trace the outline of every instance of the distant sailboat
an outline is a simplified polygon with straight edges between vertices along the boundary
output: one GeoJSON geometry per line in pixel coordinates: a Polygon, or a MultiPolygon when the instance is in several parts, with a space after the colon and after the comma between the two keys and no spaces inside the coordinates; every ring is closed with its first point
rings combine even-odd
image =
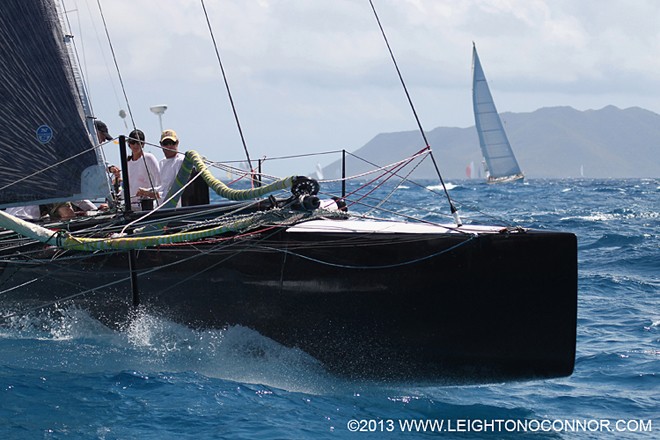
{"type": "Polygon", "coordinates": [[[488,183],[503,183],[523,179],[524,175],[521,170],[515,157],[494,103],[474,43],[473,44],[473,103],[476,127],[478,133],[481,150],[486,163],[486,174],[488,183]]]}
{"type": "Polygon", "coordinates": [[[323,180],[324,178],[324,174],[320,163],[317,163],[315,171],[315,178],[318,180],[323,180]]]}

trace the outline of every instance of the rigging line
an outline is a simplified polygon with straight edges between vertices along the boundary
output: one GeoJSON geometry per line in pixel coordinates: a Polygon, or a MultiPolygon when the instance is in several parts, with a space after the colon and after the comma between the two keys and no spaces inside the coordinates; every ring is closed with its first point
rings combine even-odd
{"type": "MultiPolygon", "coordinates": [[[[95,287],[52,301],[18,312],[12,313],[8,315],[0,316],[0,320],[5,320],[19,315],[19,313],[23,313],[30,312],[50,307],[58,303],[68,301],[90,293],[94,293],[98,290],[113,286],[131,280],[130,276],[113,281],[100,286],[95,287]]],[[[169,267],[174,266],[210,253],[213,249],[212,249],[207,252],[202,251],[198,254],[163,265],[138,273],[138,277],[141,276],[147,275],[158,270],[169,267]]]]}
{"type": "Polygon", "coordinates": [[[94,146],[88,149],[86,149],[74,155],[44,168],[33,173],[16,180],[2,187],[0,187],[0,191],[12,186],[37,175],[45,172],[52,168],[56,167],[79,156],[86,154],[91,151],[97,150],[100,146],[94,146]]]}
{"type": "Polygon", "coordinates": [[[369,0],[371,7],[392,60],[405,93],[423,139],[427,148],[429,149],[431,158],[437,174],[440,181],[449,204],[451,212],[458,226],[462,224],[457,211],[452,201],[438,167],[420,120],[418,116],[397,62],[394,55],[379,18],[372,0],[369,0]]]}
{"type": "MultiPolygon", "coordinates": [[[[33,245],[38,243],[38,241],[29,239],[23,241],[19,239],[3,238],[2,241],[3,245],[2,249],[4,256],[0,258],[0,262],[4,262],[9,261],[13,254],[7,254],[7,252],[15,249],[19,249],[28,246],[33,245]]],[[[18,254],[22,254],[19,251],[18,254]]]]}
{"type": "Polygon", "coordinates": [[[247,171],[240,168],[227,165],[229,163],[243,162],[245,161],[219,162],[212,162],[205,158],[203,158],[208,167],[212,167],[218,169],[222,171],[230,172],[233,174],[237,174],[239,177],[227,183],[227,185],[231,185],[244,178],[250,176],[259,175],[262,179],[262,184],[267,180],[275,181],[277,180],[281,180],[281,177],[264,173],[255,173],[253,170],[247,171]]]}
{"type": "Polygon", "coordinates": [[[6,320],[18,316],[21,314],[27,313],[43,309],[54,305],[58,303],[68,301],[76,298],[91,292],[94,292],[98,290],[125,282],[130,281],[130,277],[127,277],[120,279],[80,292],[59,299],[54,301],[43,303],[40,305],[26,309],[6,315],[0,316],[0,320],[6,320]]]}
{"type": "Polygon", "coordinates": [[[438,252],[422,257],[404,262],[385,265],[367,266],[347,265],[329,262],[307,256],[285,249],[265,247],[265,248],[288,254],[310,261],[324,265],[334,267],[346,269],[367,270],[389,269],[394,268],[401,267],[421,262],[441,255],[452,251],[469,243],[473,240],[478,238],[478,235],[473,234],[466,240],[453,246],[438,252]]]}
{"type": "Polygon", "coordinates": [[[208,15],[205,7],[204,0],[201,0],[201,4],[204,12],[212,41],[222,74],[229,99],[240,136],[245,152],[250,169],[254,171],[246,143],[235,106],[225,72],[219,52],[208,15]]]}
{"type": "MultiPolygon", "coordinates": [[[[227,183],[228,186],[233,184],[247,177],[252,174],[250,173],[242,173],[240,176],[233,180],[227,183]]],[[[229,170],[227,170],[231,173],[233,171],[229,170]]]]}
{"type": "MultiPolygon", "coordinates": [[[[377,210],[383,213],[391,214],[393,216],[403,218],[415,222],[438,226],[458,232],[463,233],[467,233],[457,227],[453,227],[440,223],[420,218],[421,217],[405,214],[399,210],[391,210],[378,205],[368,203],[364,200],[375,200],[377,203],[381,199],[366,195],[356,200],[352,200],[349,198],[344,199],[347,203],[352,201],[352,205],[359,205],[369,209],[371,211],[377,210]]],[[[383,220],[387,221],[393,218],[383,218],[377,217],[356,211],[350,211],[343,214],[352,217],[373,220],[383,220]]],[[[451,217],[449,214],[445,214],[425,209],[428,214],[451,217]]],[[[412,205],[408,205],[397,202],[391,202],[394,204],[405,207],[409,207],[412,205]]],[[[326,193],[319,193],[321,194],[330,196],[332,194],[326,193]]]]}
{"type": "MultiPolygon", "coordinates": [[[[216,267],[234,257],[246,251],[246,249],[239,250],[223,258],[187,277],[166,288],[160,292],[162,294],[216,267]]],[[[220,242],[216,245],[212,247],[207,251],[200,250],[203,256],[209,254],[224,246],[224,248],[230,247],[238,245],[238,241],[234,241],[233,243],[224,243],[220,242]]],[[[261,240],[265,240],[279,233],[279,229],[275,229],[274,231],[266,236],[261,238],[261,240]]],[[[246,233],[239,236],[258,234],[268,230],[268,229],[246,233]]],[[[192,258],[197,256],[193,256],[192,258]]]]}
{"type": "MultiPolygon", "coordinates": [[[[145,214],[132,221],[125,225],[121,232],[123,235],[126,231],[126,229],[132,226],[136,223],[140,221],[144,220],[161,209],[164,206],[171,200],[183,191],[197,179],[202,176],[202,173],[197,173],[194,177],[189,180],[182,188],[170,197],[163,201],[157,203],[157,207],[154,209],[149,211],[145,214]]],[[[150,183],[152,184],[152,189],[155,193],[155,189],[153,189],[153,184],[151,181],[151,176],[147,173],[150,179],[150,183]]],[[[145,169],[146,167],[146,158],[145,160],[145,169]]],[[[142,155],[144,159],[144,152],[142,155]]]]}
{"type": "MultiPolygon", "coordinates": [[[[460,227],[453,227],[432,221],[423,219],[410,215],[380,207],[378,211],[385,213],[412,221],[442,227],[446,229],[465,234],[470,233],[460,229],[460,227]]],[[[381,220],[392,220],[390,219],[372,216],[368,216],[365,214],[359,214],[351,211],[351,216],[364,219],[381,220]]],[[[362,199],[353,203],[374,210],[377,206],[366,203],[362,199]]],[[[439,215],[439,213],[433,213],[439,215]]]]}
{"type": "MultiPolygon", "coordinates": [[[[380,201],[380,198],[372,197],[366,197],[354,203],[369,208],[369,212],[374,211],[377,207],[379,211],[389,213],[404,218],[418,222],[420,222],[447,227],[446,225],[436,223],[421,219],[415,216],[402,214],[400,211],[388,210],[384,208],[379,204],[375,205],[371,205],[364,202],[364,199],[371,200],[380,201]]],[[[404,208],[414,208],[421,211],[428,215],[446,216],[451,218],[450,214],[446,214],[422,207],[410,205],[395,200],[393,201],[389,201],[388,206],[396,206],[404,208]]],[[[367,214],[359,213],[355,211],[351,211],[351,215],[358,217],[366,218],[367,214]]],[[[319,192],[321,195],[331,196],[334,194],[319,192]]],[[[369,216],[370,219],[373,216],[369,216]]]]}
{"type": "Polygon", "coordinates": [[[295,158],[299,158],[324,155],[340,153],[343,151],[341,150],[329,150],[331,151],[326,151],[314,153],[299,154],[295,155],[271,157],[266,158],[271,161],[276,160],[283,160],[295,158]]]}
{"type": "MultiPolygon", "coordinates": [[[[369,194],[382,185],[393,176],[399,177],[405,180],[406,179],[399,176],[398,172],[404,168],[409,164],[415,159],[423,154],[429,150],[425,148],[416,153],[405,160],[399,162],[396,166],[393,166],[391,170],[385,167],[380,168],[384,171],[384,173],[374,178],[360,187],[348,194],[350,195],[354,194],[369,185],[382,176],[389,174],[388,178],[383,182],[379,184],[366,195],[369,194]]],[[[378,167],[378,165],[372,164],[374,166],[378,167]]]]}
{"type": "Polygon", "coordinates": [[[4,294],[13,290],[18,289],[25,286],[33,283],[34,282],[38,281],[45,277],[40,277],[42,278],[36,278],[18,285],[14,286],[4,290],[0,291],[0,295],[4,294]]]}
{"type": "MultiPolygon", "coordinates": [[[[246,251],[245,249],[230,254],[226,257],[221,259],[189,276],[164,289],[161,293],[164,293],[208,271],[214,268],[228,260],[246,251]]],[[[205,251],[197,248],[201,254],[193,255],[182,261],[191,260],[214,252],[219,249],[224,249],[238,245],[240,241],[234,241],[227,244],[225,239],[205,251]]],[[[236,237],[249,236],[262,233],[273,228],[268,226],[267,228],[242,234],[236,237]]],[[[280,229],[275,229],[273,232],[266,236],[261,238],[261,240],[265,240],[278,233],[280,229]]],[[[168,266],[162,266],[151,269],[149,272],[144,273],[150,273],[168,266]]],[[[180,263],[181,260],[169,264],[171,265],[180,263]]]]}
{"type": "MultiPolygon", "coordinates": [[[[221,247],[230,247],[239,243],[237,242],[228,244],[220,243],[205,251],[200,249],[199,252],[188,257],[155,267],[151,269],[141,271],[136,275],[139,277],[151,274],[151,273],[184,263],[201,257],[209,254],[221,247]]],[[[109,283],[67,296],[51,302],[26,310],[28,312],[51,306],[63,301],[67,301],[87,294],[91,292],[96,293],[95,291],[107,287],[126,281],[130,280],[130,276],[109,283]]],[[[211,266],[195,273],[187,277],[186,280],[191,279],[215,267],[242,252],[238,251],[217,262],[211,266]]],[[[168,287],[160,293],[166,292],[181,284],[185,280],[182,280],[168,287]]],[[[10,315],[0,317],[0,319],[10,318],[17,315],[16,313],[10,315]]]]}
{"type": "MultiPolygon", "coordinates": [[[[441,194],[432,189],[413,180],[406,178],[410,173],[405,177],[401,176],[397,174],[394,174],[398,177],[402,178],[404,181],[412,184],[427,191],[437,195],[441,195],[441,194]]],[[[378,167],[378,165],[368,160],[349,152],[346,153],[354,157],[359,160],[366,162],[366,163],[375,167],[378,167]]],[[[416,153],[411,159],[422,155],[423,154],[430,154],[430,151],[426,149],[420,151],[420,153],[416,153]]]]}
{"type": "MultiPolygon", "coordinates": [[[[71,56],[75,56],[75,60],[70,59],[68,63],[74,78],[74,82],[78,93],[78,98],[85,113],[85,125],[94,145],[99,142],[97,138],[95,130],[90,132],[87,123],[89,119],[96,120],[93,104],[90,98],[91,94],[90,84],[87,80],[85,73],[88,72],[87,67],[87,59],[85,55],[84,38],[82,38],[82,27],[80,23],[80,13],[75,0],[76,9],[67,12],[65,5],[65,0],[62,0],[63,16],[68,29],[68,32],[71,36],[70,43],[72,47],[67,44],[67,49],[71,54],[71,56]],[[69,19],[68,13],[75,11],[78,22],[78,28],[81,38],[81,49],[84,65],[80,60],[80,56],[76,42],[76,38],[73,34],[73,28],[69,19]]],[[[96,151],[97,157],[105,163],[107,161],[105,151],[101,148],[96,151]]],[[[87,5],[88,10],[89,12],[89,5],[87,5]]]]}
{"type": "MultiPolygon", "coordinates": [[[[480,210],[474,206],[461,201],[454,199],[456,201],[462,206],[466,207],[473,211],[493,220],[496,220],[501,222],[508,226],[513,226],[514,224],[504,218],[492,215],[480,210]]],[[[439,193],[433,189],[408,178],[412,171],[405,176],[400,176],[396,171],[389,171],[406,182],[414,185],[431,193],[438,195],[439,193]]],[[[388,167],[392,167],[392,165],[387,165],[376,170],[361,174],[356,176],[348,177],[344,180],[348,180],[367,175],[388,167]]],[[[365,159],[351,153],[347,153],[359,160],[361,160],[375,167],[379,166],[365,159]]],[[[353,194],[367,186],[365,185],[350,193],[353,194]]],[[[335,179],[333,180],[327,180],[324,182],[336,182],[343,179],[335,179]]],[[[441,214],[433,211],[427,210],[427,212],[437,215],[441,214]]],[[[358,203],[358,200],[363,200],[361,198],[353,201],[353,204],[358,203]]],[[[421,155],[419,153],[409,159],[412,159],[421,155]]],[[[416,168],[421,165],[421,161],[414,167],[416,168]]],[[[350,201],[349,197],[345,197],[346,201],[350,201]]],[[[367,207],[374,208],[374,206],[366,205],[367,207]]],[[[423,154],[429,154],[427,152],[423,154]]],[[[415,219],[412,216],[411,219],[415,219]]],[[[426,149],[422,151],[427,151],[426,149]]]]}
{"type": "MultiPolygon", "coordinates": [[[[76,9],[72,10],[66,10],[65,0],[61,0],[63,20],[66,23],[67,27],[66,31],[71,35],[71,43],[73,46],[73,52],[79,70],[80,84],[82,91],[78,91],[78,96],[81,101],[82,99],[81,93],[89,97],[89,86],[86,81],[86,78],[83,72],[87,72],[87,69],[84,46],[84,39],[82,39],[82,28],[80,25],[80,14],[76,3],[76,9]],[[78,19],[78,26],[81,37],[81,50],[83,55],[83,59],[85,59],[84,69],[82,68],[83,64],[80,62],[80,58],[75,39],[73,33],[73,29],[70,22],[68,14],[70,12],[75,12],[78,19]]],[[[87,98],[87,103],[89,107],[90,115],[84,115],[87,117],[92,117],[94,113],[91,101],[87,98]]],[[[75,68],[70,60],[69,64],[75,79],[75,68]]],[[[78,88],[78,84],[76,84],[76,88],[78,88]]]]}
{"type": "MultiPolygon", "coordinates": [[[[350,206],[363,198],[368,196],[378,189],[383,185],[390,179],[393,177],[393,174],[388,175],[383,181],[379,183],[374,185],[374,187],[369,190],[366,194],[358,194],[359,198],[355,201],[351,202],[350,206]]],[[[365,188],[369,185],[373,183],[373,182],[386,174],[382,174],[377,176],[369,182],[357,189],[348,194],[350,196],[354,195],[360,190],[365,188]]],[[[398,171],[404,168],[408,163],[399,166],[395,171],[398,171]]]]}
{"type": "Polygon", "coordinates": [[[390,179],[395,176],[399,176],[396,173],[404,168],[413,161],[415,156],[413,156],[404,161],[400,162],[397,166],[392,168],[392,170],[387,170],[382,174],[375,177],[370,181],[348,194],[350,196],[367,187],[383,176],[388,175],[385,180],[377,184],[369,191],[361,197],[365,197],[373,192],[383,185],[390,179]]]}
{"type": "MultiPolygon", "coordinates": [[[[205,162],[208,167],[212,167],[229,173],[241,176],[234,180],[227,183],[228,186],[245,177],[250,176],[254,173],[250,170],[245,170],[241,168],[227,164],[227,162],[210,162],[203,158],[205,162]]],[[[241,163],[246,161],[236,161],[241,163]]],[[[261,174],[262,179],[265,175],[261,174]]],[[[273,180],[279,180],[274,178],[273,180]]]]}
{"type": "MultiPolygon", "coordinates": [[[[444,214],[440,212],[423,207],[403,202],[399,200],[391,200],[387,205],[393,206],[395,205],[404,208],[413,208],[421,210],[428,214],[452,217],[450,214],[444,214]]],[[[373,196],[369,195],[365,195],[357,194],[355,199],[353,201],[353,204],[358,204],[362,205],[373,210],[381,204],[373,205],[368,205],[365,203],[361,203],[362,200],[373,200],[377,202],[381,200],[380,197],[373,196]],[[361,197],[358,200],[357,197],[361,197]]],[[[337,194],[325,191],[319,191],[319,194],[323,196],[332,197],[337,194]]],[[[349,197],[347,196],[342,198],[348,203],[353,200],[349,197]]],[[[414,220],[418,220],[415,216],[410,218],[414,220]]]]}
{"type": "MultiPolygon", "coordinates": [[[[238,205],[234,205],[229,207],[222,206],[195,212],[174,215],[167,218],[171,221],[185,221],[190,218],[194,218],[202,214],[220,214],[220,216],[226,216],[240,212],[241,209],[246,209],[255,202],[251,202],[238,205]]],[[[118,217],[114,217],[115,223],[97,228],[96,225],[88,228],[74,231],[77,234],[86,233],[91,235],[105,232],[120,231],[124,226],[124,224],[119,223],[120,219],[118,217]]],[[[163,219],[156,219],[148,222],[144,222],[139,225],[139,227],[162,223],[163,219]]],[[[139,236],[139,233],[134,233],[134,236],[139,236]]],[[[52,224],[56,226],[58,224],[52,224]]]]}
{"type": "MultiPolygon", "coordinates": [[[[400,182],[378,203],[374,209],[378,209],[392,197],[396,191],[400,188],[403,183],[408,181],[409,176],[420,166],[423,160],[419,160],[404,177],[402,177],[400,182]]],[[[370,211],[365,214],[369,215],[370,211]]]]}
{"type": "MultiPolygon", "coordinates": [[[[57,300],[41,304],[41,305],[7,315],[0,316],[0,320],[5,320],[16,316],[20,313],[30,312],[50,307],[58,303],[71,300],[90,293],[94,293],[98,290],[125,282],[130,280],[130,277],[126,277],[102,285],[79,292],[57,300]]],[[[211,253],[223,245],[219,244],[206,251],[202,250],[198,253],[186,258],[177,260],[167,264],[162,265],[146,270],[140,272],[136,275],[139,277],[170,267],[175,266],[211,253]]],[[[230,255],[226,258],[216,263],[210,267],[188,277],[189,279],[208,270],[233,257],[243,251],[239,251],[234,254],[230,255]]],[[[239,244],[237,242],[224,246],[229,247],[239,244]]],[[[172,286],[165,289],[165,291],[171,290],[172,286]]],[[[175,285],[181,284],[177,282],[175,285]]],[[[276,230],[273,234],[277,232],[276,230]]]]}
{"type": "MultiPolygon", "coordinates": [[[[245,201],[245,202],[233,204],[228,206],[224,206],[216,205],[212,208],[185,214],[180,214],[169,218],[173,220],[186,221],[188,218],[194,224],[198,222],[197,220],[191,220],[200,215],[209,214],[207,215],[218,214],[215,220],[235,215],[239,213],[243,210],[249,208],[259,201],[245,201]]],[[[214,206],[213,204],[208,206],[214,206]]]]}
{"type": "MultiPolygon", "coordinates": [[[[99,53],[103,53],[103,48],[101,42],[101,38],[98,32],[97,23],[92,14],[92,10],[90,6],[89,2],[85,2],[86,9],[90,24],[94,32],[95,39],[98,46],[99,53]]],[[[122,105],[119,98],[117,91],[115,82],[111,79],[113,79],[107,60],[106,56],[102,56],[103,61],[106,72],[117,104],[117,107],[121,109],[122,105]]],[[[87,72],[89,71],[86,66],[85,71],[87,72]]],[[[83,58],[85,53],[83,49],[83,58]]],[[[126,125],[125,120],[124,123],[126,125]]]]}
{"type": "MultiPolygon", "coordinates": [[[[260,200],[256,200],[237,205],[236,204],[235,210],[233,207],[228,209],[226,208],[222,210],[215,209],[204,211],[209,213],[218,211],[221,214],[212,220],[217,221],[236,215],[249,208],[260,203],[260,200]]],[[[168,217],[169,221],[177,220],[182,221],[187,217],[194,217],[198,215],[198,213],[193,213],[189,214],[168,217]]],[[[131,222],[122,228],[121,233],[124,234],[127,227],[131,226],[140,220],[146,219],[151,214],[147,214],[131,222]]],[[[157,219],[140,225],[141,226],[146,226],[154,224],[159,224],[163,223],[163,219],[157,219]]],[[[201,222],[193,221],[194,226],[195,225],[201,222]]],[[[140,236],[140,233],[134,233],[134,236],[140,236]]],[[[153,210],[148,212],[151,213],[156,210],[153,210]]],[[[111,237],[107,239],[111,241],[111,237]]]]}
{"type": "MultiPolygon", "coordinates": [[[[416,158],[430,153],[425,147],[422,151],[399,161],[382,166],[379,166],[375,164],[371,164],[378,168],[344,178],[334,179],[329,179],[323,180],[323,182],[332,183],[357,179],[365,176],[387,170],[391,168],[395,168],[399,167],[401,163],[406,163],[416,158]]],[[[357,158],[357,159],[364,160],[357,156],[356,156],[349,152],[347,154],[351,155],[357,158]]]]}
{"type": "Polygon", "coordinates": [[[131,107],[128,98],[124,84],[117,60],[112,42],[110,37],[109,32],[105,18],[101,5],[101,0],[97,0],[98,7],[103,23],[105,32],[112,55],[113,60],[118,76],[121,87],[124,97],[133,128],[137,127],[136,126],[132,113],[131,107]]]}
{"type": "MultiPolygon", "coordinates": [[[[247,171],[240,168],[229,165],[228,164],[232,163],[236,163],[240,164],[246,161],[241,160],[227,161],[218,162],[220,161],[212,161],[207,158],[202,157],[203,160],[208,167],[212,167],[224,171],[230,171],[235,172],[238,174],[244,174],[243,178],[248,175],[252,175],[256,174],[253,170],[247,171]]],[[[273,180],[280,180],[281,177],[261,173],[259,176],[273,180]]],[[[267,159],[264,157],[264,161],[267,159]]]]}

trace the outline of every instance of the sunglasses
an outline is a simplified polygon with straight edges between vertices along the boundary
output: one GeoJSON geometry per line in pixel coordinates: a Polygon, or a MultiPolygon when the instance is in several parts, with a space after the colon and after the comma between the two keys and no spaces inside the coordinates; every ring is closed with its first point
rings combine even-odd
{"type": "Polygon", "coordinates": [[[161,146],[173,146],[177,143],[171,140],[166,140],[162,142],[161,141],[161,146]]]}

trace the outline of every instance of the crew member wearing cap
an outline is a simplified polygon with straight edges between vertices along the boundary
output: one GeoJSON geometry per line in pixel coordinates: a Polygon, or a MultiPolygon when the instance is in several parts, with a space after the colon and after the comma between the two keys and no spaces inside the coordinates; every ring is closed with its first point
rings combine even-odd
{"type": "Polygon", "coordinates": [[[131,193],[130,198],[132,206],[135,208],[140,205],[140,200],[146,198],[153,198],[161,184],[161,177],[159,164],[155,156],[151,153],[143,151],[145,136],[141,130],[135,129],[129,134],[128,144],[132,154],[128,158],[127,168],[128,172],[130,189],[131,193]]]}
{"type": "Polygon", "coordinates": [[[104,143],[104,142],[112,140],[113,138],[109,133],[107,125],[102,121],[100,120],[95,120],[95,125],[97,136],[99,143],[104,143]]]}
{"type": "MultiPolygon", "coordinates": [[[[159,191],[159,195],[162,199],[167,196],[171,187],[175,180],[184,159],[183,155],[178,153],[179,140],[176,132],[170,128],[162,132],[160,140],[160,144],[165,157],[160,161],[161,181],[161,185],[159,191]]],[[[181,200],[179,200],[177,206],[181,206],[181,200]]]]}

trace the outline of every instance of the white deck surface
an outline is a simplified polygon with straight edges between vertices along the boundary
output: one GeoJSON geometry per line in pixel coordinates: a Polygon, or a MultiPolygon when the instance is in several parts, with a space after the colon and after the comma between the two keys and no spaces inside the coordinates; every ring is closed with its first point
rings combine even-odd
{"type": "Polygon", "coordinates": [[[393,233],[426,234],[466,233],[470,234],[497,233],[506,228],[500,226],[465,225],[460,227],[453,225],[433,225],[421,223],[413,223],[389,221],[353,220],[314,220],[298,224],[287,229],[287,232],[331,232],[344,233],[348,232],[357,233],[393,233]]]}

